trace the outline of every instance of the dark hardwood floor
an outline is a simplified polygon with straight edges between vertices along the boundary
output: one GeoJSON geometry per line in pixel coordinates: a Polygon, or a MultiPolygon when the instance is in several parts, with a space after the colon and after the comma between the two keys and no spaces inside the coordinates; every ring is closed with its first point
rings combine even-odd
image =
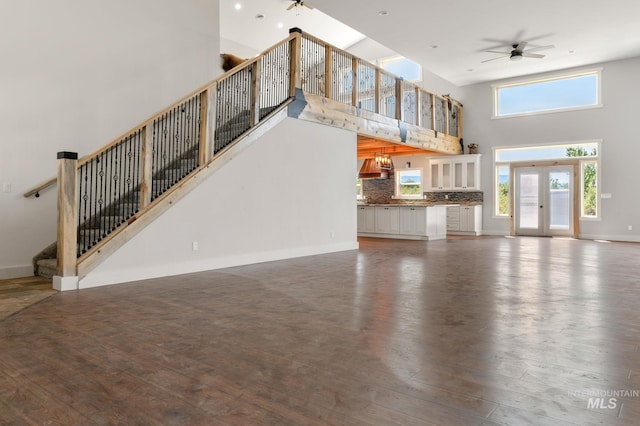
{"type": "Polygon", "coordinates": [[[303,425],[396,425],[563,424],[635,425],[640,421],[640,279],[639,267],[640,245],[556,239],[480,237],[428,242],[361,239],[361,250],[261,264],[54,295],[0,322],[0,424],[303,425]]]}

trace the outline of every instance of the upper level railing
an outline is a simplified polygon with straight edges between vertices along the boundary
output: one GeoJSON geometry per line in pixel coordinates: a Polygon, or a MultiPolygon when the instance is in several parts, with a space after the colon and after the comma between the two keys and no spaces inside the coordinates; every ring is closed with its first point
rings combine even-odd
{"type": "Polygon", "coordinates": [[[25,196],[38,195],[39,191],[59,181],[58,202],[60,213],[58,235],[58,275],[76,275],[78,264],[93,254],[121,230],[138,219],[170,192],[171,188],[208,165],[242,136],[292,100],[298,87],[305,92],[318,95],[374,113],[431,129],[438,133],[455,137],[461,134],[459,115],[462,106],[452,100],[432,94],[367,62],[293,28],[289,37],[256,57],[247,61],[145,121],[98,151],[79,160],[74,153],[59,153],[58,176],[31,190],[25,196]]]}
{"type": "Polygon", "coordinates": [[[462,104],[446,96],[440,96],[429,92],[420,87],[310,35],[303,33],[301,44],[301,87],[303,91],[321,96],[374,113],[432,130],[438,133],[460,139],[462,133],[460,116],[462,109],[462,104]]]}

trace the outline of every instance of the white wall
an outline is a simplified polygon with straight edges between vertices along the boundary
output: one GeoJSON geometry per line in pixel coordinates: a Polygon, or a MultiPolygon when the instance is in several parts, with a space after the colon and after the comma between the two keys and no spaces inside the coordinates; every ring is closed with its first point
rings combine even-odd
{"type": "Polygon", "coordinates": [[[245,150],[146,228],[80,281],[81,288],[273,260],[346,250],[357,249],[356,202],[354,194],[354,177],[356,173],[356,133],[288,118],[245,150]],[[199,251],[192,251],[193,241],[198,241],[199,251]]]}
{"type": "Polygon", "coordinates": [[[602,67],[602,96],[603,108],[492,120],[492,90],[490,84],[480,84],[464,87],[464,144],[479,143],[479,153],[483,154],[482,181],[485,203],[483,225],[485,233],[508,234],[510,220],[494,218],[492,201],[494,196],[493,179],[492,147],[545,144],[590,140],[602,140],[601,155],[601,192],[612,194],[612,199],[600,199],[601,220],[582,220],[580,224],[582,237],[635,241],[640,241],[640,199],[637,186],[638,153],[637,149],[640,145],[636,102],[640,97],[640,58],[596,65],[592,68],[602,67]],[[634,230],[628,231],[627,226],[632,225],[634,230]]]}
{"type": "Polygon", "coordinates": [[[0,51],[3,55],[0,70],[0,240],[0,279],[31,274],[31,257],[56,239],[56,189],[45,191],[40,199],[24,199],[21,194],[55,175],[57,151],[77,151],[80,156],[91,153],[145,119],[221,74],[219,55],[219,0],[115,0],[105,1],[83,0],[23,0],[2,3],[0,7],[0,51]]]}

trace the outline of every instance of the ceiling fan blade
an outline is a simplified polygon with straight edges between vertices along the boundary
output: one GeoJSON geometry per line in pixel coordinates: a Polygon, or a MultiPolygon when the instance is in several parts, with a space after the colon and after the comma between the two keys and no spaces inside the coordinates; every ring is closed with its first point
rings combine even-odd
{"type": "Polygon", "coordinates": [[[500,59],[503,59],[509,56],[509,54],[507,54],[505,55],[481,61],[481,63],[484,63],[500,59]]]}
{"type": "Polygon", "coordinates": [[[547,45],[545,46],[541,46],[533,47],[527,50],[528,53],[544,50],[555,48],[555,46],[553,45],[547,45]]]}
{"type": "Polygon", "coordinates": [[[294,8],[295,6],[296,8],[297,3],[293,2],[295,3],[292,3],[289,7],[288,6],[286,10],[288,11],[294,8]]]}
{"type": "Polygon", "coordinates": [[[545,55],[533,53],[525,52],[523,52],[521,56],[528,58],[536,58],[540,59],[545,57],[545,55]]]}
{"type": "Polygon", "coordinates": [[[314,6],[311,5],[305,2],[303,2],[302,5],[312,10],[314,9],[314,6]]]}
{"type": "Polygon", "coordinates": [[[523,52],[526,47],[528,43],[529,42],[523,41],[522,41],[515,46],[515,50],[519,52],[523,52]]]}

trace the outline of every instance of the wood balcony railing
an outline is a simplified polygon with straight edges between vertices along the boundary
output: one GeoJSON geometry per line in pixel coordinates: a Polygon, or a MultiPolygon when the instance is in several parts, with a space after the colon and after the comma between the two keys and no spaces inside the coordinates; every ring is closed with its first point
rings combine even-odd
{"type": "Polygon", "coordinates": [[[431,93],[418,86],[308,34],[302,34],[301,46],[300,86],[305,94],[317,95],[367,112],[376,114],[425,129],[433,130],[433,136],[450,141],[456,149],[462,134],[462,105],[457,101],[447,96],[442,96],[431,93]]]}
{"type": "MultiPolygon", "coordinates": [[[[316,96],[352,108],[347,113],[356,117],[368,112],[370,118],[381,117],[421,128],[444,143],[442,152],[455,153],[460,147],[462,106],[454,100],[432,94],[342,50],[336,48],[296,29],[292,29],[289,37],[256,57],[247,61],[145,121],[97,151],[80,159],[76,153],[62,152],[58,154],[58,176],[24,194],[27,198],[58,182],[58,274],[63,277],[85,275],[102,258],[129,239],[134,228],[141,228],[175,201],[175,191],[204,172],[231,147],[293,102],[301,89],[304,98],[316,96]]],[[[324,124],[341,126],[325,119],[324,124]]],[[[303,114],[298,118],[311,119],[303,114]]]]}

